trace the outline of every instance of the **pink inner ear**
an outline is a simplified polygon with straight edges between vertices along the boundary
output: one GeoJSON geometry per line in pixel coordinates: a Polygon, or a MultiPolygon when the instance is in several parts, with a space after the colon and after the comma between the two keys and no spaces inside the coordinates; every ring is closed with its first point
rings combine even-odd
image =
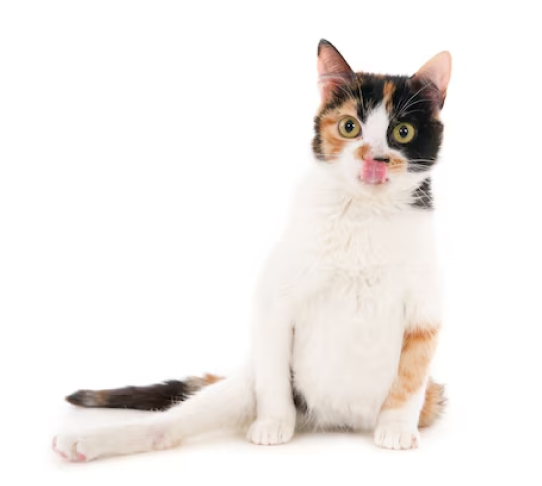
{"type": "Polygon", "coordinates": [[[352,81],[352,75],[348,73],[344,73],[341,75],[337,74],[324,76],[319,76],[319,87],[321,98],[325,100],[329,99],[334,91],[342,85],[346,84],[352,81]]]}
{"type": "Polygon", "coordinates": [[[415,75],[415,77],[431,81],[438,89],[442,98],[444,98],[450,80],[451,72],[451,56],[449,52],[445,51],[436,55],[422,66],[415,75]]]}
{"type": "Polygon", "coordinates": [[[339,86],[351,82],[355,75],[349,66],[341,55],[331,44],[326,41],[321,41],[318,54],[318,63],[319,85],[321,97],[324,101],[328,99],[333,91],[339,86]]]}

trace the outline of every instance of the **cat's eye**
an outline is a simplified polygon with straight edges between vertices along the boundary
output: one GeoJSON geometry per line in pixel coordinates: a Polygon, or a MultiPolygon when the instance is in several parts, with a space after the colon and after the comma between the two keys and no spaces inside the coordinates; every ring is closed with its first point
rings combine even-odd
{"type": "Polygon", "coordinates": [[[416,134],[416,131],[412,124],[404,122],[402,122],[394,127],[393,132],[393,136],[395,140],[399,143],[404,144],[411,142],[416,134]]]}
{"type": "Polygon", "coordinates": [[[339,122],[338,127],[339,132],[342,137],[351,139],[356,137],[360,134],[361,130],[361,126],[357,119],[351,116],[347,116],[342,118],[339,122]]]}

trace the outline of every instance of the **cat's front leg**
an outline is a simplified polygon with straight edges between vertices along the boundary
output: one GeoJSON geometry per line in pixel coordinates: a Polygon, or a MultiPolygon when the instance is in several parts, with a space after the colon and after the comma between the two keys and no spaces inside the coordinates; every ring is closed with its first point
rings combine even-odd
{"type": "Polygon", "coordinates": [[[405,331],[397,376],[379,415],[374,436],[375,443],[380,447],[397,450],[417,448],[419,444],[418,424],[421,410],[424,404],[425,394],[427,383],[429,366],[435,350],[438,331],[437,326],[425,326],[405,331]]]}
{"type": "Polygon", "coordinates": [[[255,389],[257,408],[257,418],[248,431],[248,439],[255,444],[262,445],[278,445],[290,441],[294,433],[296,417],[296,412],[293,399],[290,370],[290,359],[292,340],[292,322],[289,307],[282,302],[277,302],[270,308],[259,314],[256,324],[253,346],[253,363],[255,375],[255,389]]]}
{"type": "Polygon", "coordinates": [[[257,289],[252,324],[252,365],[254,376],[254,389],[256,401],[256,419],[249,429],[247,437],[252,443],[260,445],[274,445],[286,443],[293,437],[296,423],[296,409],[294,404],[291,377],[291,361],[294,321],[294,311],[296,304],[308,290],[307,283],[313,280],[305,269],[309,266],[307,259],[308,251],[295,251],[301,246],[289,244],[288,238],[284,238],[282,243],[275,247],[265,267],[257,289]]]}

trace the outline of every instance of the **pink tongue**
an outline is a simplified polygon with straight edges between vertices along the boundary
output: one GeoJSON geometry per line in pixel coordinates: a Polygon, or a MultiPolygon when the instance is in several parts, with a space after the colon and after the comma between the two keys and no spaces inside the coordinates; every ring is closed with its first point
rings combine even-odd
{"type": "Polygon", "coordinates": [[[387,179],[387,167],[385,162],[376,161],[374,160],[364,160],[361,170],[360,177],[364,182],[371,184],[377,184],[385,182],[387,179]]]}

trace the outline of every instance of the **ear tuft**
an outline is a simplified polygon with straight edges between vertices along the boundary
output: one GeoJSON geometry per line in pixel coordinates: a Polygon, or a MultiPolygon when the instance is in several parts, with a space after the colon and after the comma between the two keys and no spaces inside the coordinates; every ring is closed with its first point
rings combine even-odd
{"type": "Polygon", "coordinates": [[[322,48],[329,47],[327,46],[333,47],[333,46],[330,42],[325,39],[321,39],[319,42],[318,47],[318,51],[317,53],[319,57],[322,48]]]}

